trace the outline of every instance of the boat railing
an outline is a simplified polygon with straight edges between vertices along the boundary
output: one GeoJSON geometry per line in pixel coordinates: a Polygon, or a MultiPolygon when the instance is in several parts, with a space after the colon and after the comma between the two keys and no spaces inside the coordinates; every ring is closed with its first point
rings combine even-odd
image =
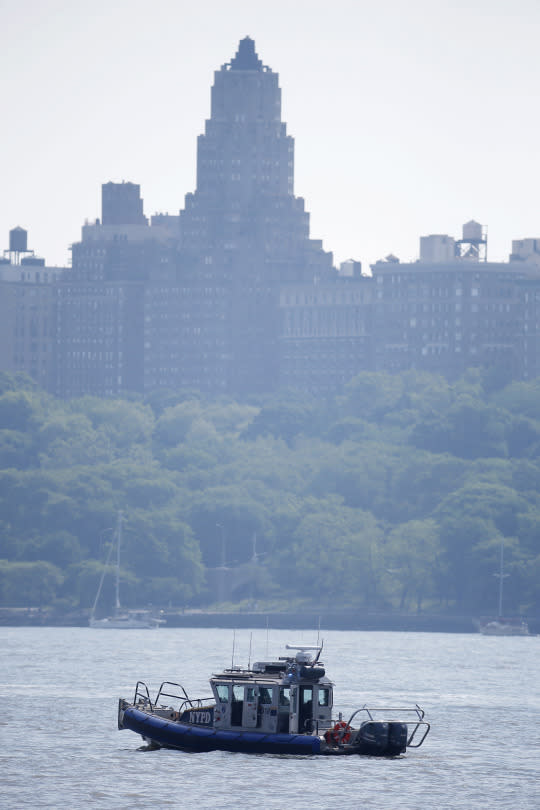
{"type": "Polygon", "coordinates": [[[333,728],[335,721],[331,719],[325,720],[320,720],[313,718],[308,718],[304,720],[303,727],[300,729],[300,733],[310,734],[316,736],[318,736],[333,728]]]}
{"type": "Polygon", "coordinates": [[[182,702],[182,706],[186,706],[193,703],[188,696],[186,691],[182,685],[175,682],[164,681],[161,685],[159,689],[154,702],[154,706],[158,705],[160,698],[170,698],[174,700],[178,700],[182,702]],[[165,689],[173,689],[176,691],[165,691],[165,689]]]}
{"type": "Polygon", "coordinates": [[[375,721],[374,715],[381,712],[386,714],[393,713],[399,713],[400,722],[406,722],[408,731],[407,747],[418,748],[421,746],[430,730],[430,724],[424,720],[425,712],[416,703],[414,707],[372,707],[364,706],[354,711],[346,724],[340,731],[340,737],[343,738],[350,728],[353,720],[356,716],[364,712],[369,719],[365,722],[375,721]],[[416,715],[415,719],[411,720],[400,719],[408,713],[416,715]]]}
{"type": "Polygon", "coordinates": [[[147,685],[141,681],[137,681],[135,689],[134,699],[133,701],[134,705],[140,705],[142,704],[149,707],[152,711],[153,709],[152,703],[147,685]]]}
{"type": "Polygon", "coordinates": [[[208,697],[204,698],[189,699],[181,703],[178,709],[178,714],[181,715],[185,711],[191,709],[200,709],[204,708],[206,709],[212,704],[213,706],[213,698],[208,697]]]}
{"type": "Polygon", "coordinates": [[[198,698],[190,698],[182,685],[174,682],[167,681],[162,683],[159,689],[154,702],[154,708],[157,707],[161,698],[168,698],[179,701],[178,714],[188,709],[199,709],[203,707],[207,707],[214,699],[210,697],[198,698]]]}
{"type": "Polygon", "coordinates": [[[198,709],[208,706],[212,701],[212,697],[198,698],[189,698],[183,686],[174,682],[163,682],[158,691],[154,701],[151,700],[148,687],[145,682],[139,681],[136,683],[133,705],[148,709],[152,712],[159,707],[160,699],[167,698],[179,701],[178,715],[188,709],[198,709]]]}

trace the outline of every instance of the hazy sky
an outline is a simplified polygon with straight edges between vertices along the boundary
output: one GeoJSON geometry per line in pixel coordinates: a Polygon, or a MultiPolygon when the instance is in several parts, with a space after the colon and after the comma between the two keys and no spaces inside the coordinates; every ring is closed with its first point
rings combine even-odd
{"type": "Polygon", "coordinates": [[[210,113],[210,91],[214,71],[233,57],[241,37],[254,37],[258,54],[281,78],[283,119],[295,141],[295,191],[311,214],[311,235],[333,251],[337,263],[353,256],[366,265],[393,252],[404,261],[417,258],[419,236],[437,232],[460,236],[461,225],[472,217],[488,227],[488,256],[494,260],[506,260],[514,238],[540,237],[540,103],[540,0],[237,0],[0,0],[0,82],[2,147],[0,151],[0,251],[8,247],[8,231],[17,224],[29,230],[29,245],[50,264],[66,264],[69,244],[79,240],[83,221],[100,216],[101,184],[110,180],[140,183],[147,216],[158,211],[178,213],[186,193],[195,189],[196,139],[210,113]]]}

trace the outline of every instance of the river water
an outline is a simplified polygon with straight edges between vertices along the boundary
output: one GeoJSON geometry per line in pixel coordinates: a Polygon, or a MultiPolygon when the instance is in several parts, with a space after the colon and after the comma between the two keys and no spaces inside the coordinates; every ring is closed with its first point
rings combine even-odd
{"type": "MultiPolygon", "coordinates": [[[[136,680],[146,680],[153,695],[163,680],[180,681],[193,698],[209,695],[208,675],[232,664],[233,631],[214,629],[104,630],[80,628],[4,628],[0,628],[1,657],[0,662],[0,806],[9,810],[24,808],[108,809],[113,808],[245,808],[251,810],[346,807],[401,810],[503,808],[539,810],[540,804],[540,637],[505,638],[433,633],[323,632],[326,672],[335,683],[335,705],[346,712],[365,704],[398,706],[420,703],[433,727],[422,747],[394,760],[356,757],[302,758],[213,752],[197,754],[174,751],[141,751],[139,736],[116,728],[117,697],[132,697],[136,680]]],[[[252,644],[251,662],[283,654],[285,642],[315,643],[318,633],[241,630],[235,635],[235,665],[247,665],[252,644]]]]}

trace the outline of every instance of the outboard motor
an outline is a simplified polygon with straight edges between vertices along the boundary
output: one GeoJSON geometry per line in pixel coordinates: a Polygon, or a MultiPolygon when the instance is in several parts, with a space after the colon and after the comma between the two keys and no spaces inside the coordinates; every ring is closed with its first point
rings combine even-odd
{"type": "Polygon", "coordinates": [[[359,753],[378,756],[396,756],[406,751],[408,732],[407,724],[399,722],[390,722],[370,721],[363,724],[357,733],[354,741],[359,747],[359,753]]]}

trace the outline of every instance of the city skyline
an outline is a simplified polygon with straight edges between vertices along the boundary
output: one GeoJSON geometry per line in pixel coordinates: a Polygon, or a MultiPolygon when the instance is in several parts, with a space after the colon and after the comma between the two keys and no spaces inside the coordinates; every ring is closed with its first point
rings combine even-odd
{"type": "Polygon", "coordinates": [[[540,12],[535,2],[473,2],[463,6],[412,1],[405,12],[392,0],[374,6],[340,0],[330,8],[319,2],[291,6],[280,1],[255,10],[245,0],[233,0],[225,16],[217,2],[203,2],[186,15],[182,4],[158,0],[149,16],[145,4],[121,2],[110,8],[100,0],[90,10],[74,8],[58,0],[24,1],[0,11],[7,34],[1,57],[3,108],[14,111],[3,131],[0,208],[0,248],[8,248],[8,230],[19,225],[29,230],[29,245],[52,265],[67,263],[68,245],[79,240],[81,224],[98,216],[101,183],[125,180],[140,184],[147,217],[162,210],[176,215],[184,205],[184,196],[195,189],[196,142],[210,113],[209,87],[215,70],[228,60],[242,36],[252,36],[261,59],[279,74],[283,98],[283,119],[296,143],[295,194],[304,198],[311,215],[311,235],[334,253],[336,263],[352,257],[368,265],[392,252],[405,261],[418,257],[418,237],[434,232],[460,236],[461,225],[472,217],[488,227],[488,258],[506,261],[513,239],[538,236],[534,189],[538,166],[535,138],[537,112],[532,102],[540,73],[534,47],[540,12]],[[206,22],[212,13],[217,24],[207,31],[206,22]]]}

